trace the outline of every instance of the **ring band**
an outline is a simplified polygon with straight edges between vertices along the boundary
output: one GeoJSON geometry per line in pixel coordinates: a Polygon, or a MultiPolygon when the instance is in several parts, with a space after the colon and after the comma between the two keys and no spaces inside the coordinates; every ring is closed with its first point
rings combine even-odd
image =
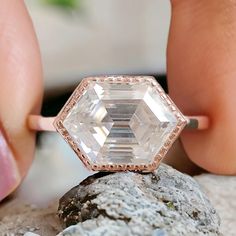
{"type": "MultiPolygon", "coordinates": [[[[28,120],[28,125],[31,130],[38,131],[52,131],[56,132],[56,130],[53,124],[56,118],[57,117],[44,117],[40,115],[29,115],[28,120]]],[[[186,124],[185,129],[191,129],[204,130],[209,128],[209,118],[206,116],[185,116],[188,121],[187,126],[186,124]]]]}
{"type": "Polygon", "coordinates": [[[28,125],[31,130],[42,131],[58,131],[88,169],[96,171],[141,171],[150,172],[157,168],[168,151],[183,129],[191,129],[204,130],[209,128],[209,118],[206,116],[184,116],[158,83],[153,77],[147,76],[106,76],[104,77],[91,77],[82,80],[62,109],[56,117],[43,117],[39,115],[30,115],[28,118],[28,125]]]}

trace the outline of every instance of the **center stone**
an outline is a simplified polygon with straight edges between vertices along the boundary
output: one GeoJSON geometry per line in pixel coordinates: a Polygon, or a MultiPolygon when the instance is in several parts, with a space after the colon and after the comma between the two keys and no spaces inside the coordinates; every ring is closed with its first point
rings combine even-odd
{"type": "Polygon", "coordinates": [[[108,164],[149,164],[153,162],[155,156],[159,151],[177,124],[177,119],[165,103],[156,89],[149,81],[126,83],[121,83],[101,82],[91,81],[86,90],[69,113],[63,122],[64,126],[79,148],[93,164],[105,165],[108,164]]]}

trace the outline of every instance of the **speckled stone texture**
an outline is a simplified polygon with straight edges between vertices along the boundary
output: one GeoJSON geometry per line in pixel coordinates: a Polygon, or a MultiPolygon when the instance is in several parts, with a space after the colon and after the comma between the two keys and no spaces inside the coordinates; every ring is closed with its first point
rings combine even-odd
{"type": "Polygon", "coordinates": [[[88,178],[79,185],[71,190],[61,198],[58,213],[61,220],[64,226],[69,227],[59,234],[61,236],[114,236],[118,235],[127,236],[148,236],[152,235],[158,236],[199,235],[220,235],[219,230],[220,221],[216,212],[194,179],[177,171],[163,163],[155,173],[143,174],[129,172],[115,173],[110,174],[104,173],[99,173],[88,178]],[[69,226],[76,224],[75,226],[69,226]]]}
{"type": "Polygon", "coordinates": [[[204,191],[210,199],[221,218],[221,224],[220,231],[226,236],[236,236],[236,176],[222,176],[210,174],[203,174],[195,177],[195,178],[204,190],[204,191]]]}

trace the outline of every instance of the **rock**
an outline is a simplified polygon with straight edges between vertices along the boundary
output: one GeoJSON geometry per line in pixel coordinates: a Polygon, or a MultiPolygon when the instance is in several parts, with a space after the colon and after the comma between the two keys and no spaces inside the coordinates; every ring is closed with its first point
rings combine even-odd
{"type": "Polygon", "coordinates": [[[27,232],[23,235],[26,236],[41,236],[39,235],[31,232],[27,232]]]}
{"type": "Polygon", "coordinates": [[[209,174],[203,174],[195,177],[195,178],[204,190],[219,214],[221,218],[221,225],[220,230],[224,235],[231,236],[236,236],[236,216],[235,218],[236,210],[236,176],[224,176],[209,174]]]}
{"type": "Polygon", "coordinates": [[[166,165],[162,164],[156,172],[152,173],[144,174],[129,172],[111,173],[99,173],[89,177],[62,197],[59,204],[58,214],[64,226],[69,227],[59,234],[59,236],[65,236],[69,235],[78,236],[82,235],[95,236],[114,236],[119,235],[126,236],[149,236],[192,235],[220,235],[219,230],[220,221],[216,212],[195,180],[189,176],[183,174],[166,165]]]}

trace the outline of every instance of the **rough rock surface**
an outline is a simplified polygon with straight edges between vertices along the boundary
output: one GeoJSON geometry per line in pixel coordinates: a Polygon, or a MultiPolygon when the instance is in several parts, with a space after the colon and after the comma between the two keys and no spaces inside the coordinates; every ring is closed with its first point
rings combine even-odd
{"type": "Polygon", "coordinates": [[[202,187],[211,201],[221,218],[221,224],[220,231],[226,236],[236,236],[236,176],[222,176],[210,174],[204,174],[194,177],[202,187]]]}
{"type": "Polygon", "coordinates": [[[108,174],[102,173],[97,174],[90,177],[64,195],[60,202],[58,213],[60,218],[65,226],[69,226],[78,223],[77,225],[68,228],[58,235],[62,236],[71,235],[81,236],[113,236],[117,235],[148,236],[153,235],[157,236],[184,235],[198,236],[205,235],[219,235],[219,218],[211,204],[194,179],[177,171],[166,165],[161,165],[156,172],[148,174],[141,174],[129,172],[108,174]]]}

